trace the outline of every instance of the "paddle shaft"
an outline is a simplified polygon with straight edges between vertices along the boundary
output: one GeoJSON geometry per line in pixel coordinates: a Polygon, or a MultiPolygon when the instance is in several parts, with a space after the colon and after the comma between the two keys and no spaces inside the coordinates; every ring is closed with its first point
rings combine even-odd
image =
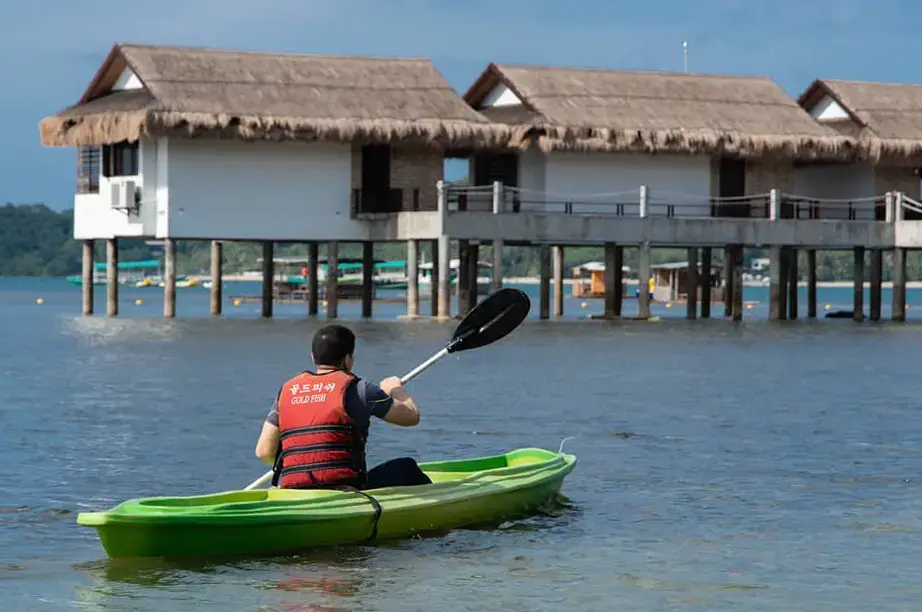
{"type": "MultiPolygon", "coordinates": [[[[406,374],[400,379],[402,384],[405,384],[449,354],[448,347],[442,349],[417,367],[406,374]]],[[[273,475],[273,471],[269,470],[259,478],[248,485],[244,490],[251,490],[270,482],[273,475]]]]}

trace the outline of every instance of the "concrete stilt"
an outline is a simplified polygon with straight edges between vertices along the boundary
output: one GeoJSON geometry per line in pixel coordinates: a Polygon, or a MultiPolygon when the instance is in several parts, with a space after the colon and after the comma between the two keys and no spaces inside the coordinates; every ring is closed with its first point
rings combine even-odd
{"type": "Polygon", "coordinates": [[[118,304],[118,291],[119,287],[118,282],[118,238],[109,238],[106,243],[107,251],[107,315],[112,317],[117,316],[119,311],[118,304]]]}
{"type": "Polygon", "coordinates": [[[807,289],[808,307],[808,318],[816,318],[817,314],[817,287],[816,264],[816,249],[809,249],[806,251],[807,257],[807,278],[808,285],[807,289]]]}
{"type": "Polygon", "coordinates": [[[468,275],[467,279],[468,283],[468,306],[466,312],[470,312],[478,302],[479,290],[479,285],[478,281],[479,273],[479,243],[471,243],[468,247],[468,275]]]}
{"type": "Polygon", "coordinates": [[[609,319],[617,317],[616,310],[617,283],[616,270],[620,270],[621,265],[617,265],[616,256],[618,248],[615,243],[606,243],[604,247],[605,251],[605,272],[604,307],[604,318],[609,319]]]}
{"type": "Polygon", "coordinates": [[[555,245],[552,250],[553,275],[554,283],[554,317],[562,317],[564,313],[564,291],[563,274],[564,254],[563,247],[559,245],[555,245]]]}
{"type": "Polygon", "coordinates": [[[223,278],[223,245],[221,241],[213,240],[211,243],[211,277],[212,285],[210,291],[210,308],[212,316],[220,316],[222,312],[223,278]]]}
{"type": "Polygon", "coordinates": [[[743,312],[743,292],[744,288],[742,279],[743,271],[743,245],[738,245],[733,248],[732,263],[732,320],[737,321],[741,321],[743,312]]]}
{"type": "Polygon", "coordinates": [[[266,318],[273,317],[274,295],[273,287],[274,273],[274,242],[265,240],[262,244],[262,281],[261,304],[261,316],[266,318]]]}
{"type": "Polygon", "coordinates": [[[308,285],[308,316],[317,316],[319,309],[319,282],[318,277],[319,261],[319,246],[317,242],[310,242],[308,246],[307,269],[308,277],[307,281],[308,285]]]}
{"type": "Polygon", "coordinates": [[[862,322],[864,318],[864,255],[865,251],[864,247],[855,247],[853,250],[853,269],[854,281],[853,294],[854,308],[853,317],[856,322],[862,322]]]}
{"type": "Polygon", "coordinates": [[[440,269],[439,242],[437,239],[430,241],[430,248],[432,268],[430,275],[430,294],[431,308],[430,313],[433,318],[439,316],[439,303],[440,305],[439,288],[440,269]]]}
{"type": "Polygon", "coordinates": [[[84,240],[82,246],[82,314],[86,316],[91,316],[94,312],[94,241],[92,240],[84,240]]]}
{"type": "Polygon", "coordinates": [[[548,245],[543,244],[538,246],[539,252],[539,272],[540,276],[539,283],[539,319],[549,319],[550,303],[550,249],[548,245]]]}
{"type": "Polygon", "coordinates": [[[882,292],[883,252],[879,249],[872,249],[870,253],[870,320],[875,322],[881,320],[882,292]]]}
{"type": "Polygon", "coordinates": [[[701,250],[701,275],[699,280],[699,284],[701,288],[701,318],[706,319],[710,318],[712,291],[711,284],[712,262],[712,247],[703,247],[701,250]]]}
{"type": "Polygon", "coordinates": [[[494,292],[502,288],[503,284],[502,259],[504,246],[504,240],[493,240],[491,290],[494,292]]]}
{"type": "Polygon", "coordinates": [[[176,313],[176,266],[175,268],[176,243],[175,239],[168,238],[164,240],[164,299],[163,316],[166,318],[174,318],[176,313]]]}
{"type": "Polygon", "coordinates": [[[372,316],[373,295],[374,255],[374,243],[370,241],[363,241],[362,264],[362,269],[363,273],[362,282],[362,286],[361,317],[368,318],[372,316]]]}
{"type": "Polygon", "coordinates": [[[338,268],[338,241],[329,241],[327,244],[327,263],[326,286],[326,319],[334,319],[338,318],[338,278],[337,274],[338,268]]]}
{"type": "Polygon", "coordinates": [[[799,304],[798,306],[799,290],[798,253],[797,249],[793,248],[788,248],[788,275],[787,279],[788,285],[788,307],[787,312],[789,320],[796,320],[798,316],[799,304]]]}
{"type": "Polygon", "coordinates": [[[686,319],[697,319],[697,304],[699,280],[699,272],[698,249],[693,247],[687,249],[687,255],[688,263],[686,273],[686,319]]]}
{"type": "Polygon", "coordinates": [[[438,269],[438,278],[432,281],[438,285],[438,319],[444,320],[450,318],[450,267],[449,237],[446,235],[441,235],[438,240],[438,260],[435,267],[438,269]]]}
{"type": "Polygon", "coordinates": [[[419,284],[418,280],[419,240],[408,240],[407,243],[407,305],[407,317],[414,318],[419,316],[419,284]]]}
{"type": "Polygon", "coordinates": [[[892,275],[892,306],[891,317],[892,321],[903,322],[906,318],[906,256],[907,250],[904,248],[895,248],[893,252],[892,275]]]}
{"type": "Polygon", "coordinates": [[[649,243],[642,243],[639,249],[639,264],[638,277],[639,281],[638,308],[638,318],[643,319],[649,319],[651,315],[649,292],[649,280],[651,276],[651,247],[649,243]]]}
{"type": "Polygon", "coordinates": [[[733,271],[735,251],[733,246],[727,246],[724,250],[723,268],[724,286],[724,316],[728,317],[732,316],[733,294],[733,271]]]}
{"type": "Polygon", "coordinates": [[[623,256],[624,248],[621,246],[615,246],[614,251],[614,259],[613,263],[614,273],[614,285],[615,289],[614,298],[614,314],[617,318],[622,316],[624,291],[623,274],[623,256]]]}
{"type": "Polygon", "coordinates": [[[780,261],[780,284],[779,307],[781,320],[788,320],[788,310],[790,265],[790,249],[786,247],[782,247],[780,261]]]}
{"type": "Polygon", "coordinates": [[[784,316],[782,305],[784,301],[783,284],[783,252],[782,247],[776,246],[770,247],[770,257],[769,320],[782,320],[784,316]]]}
{"type": "Polygon", "coordinates": [[[458,240],[458,266],[456,292],[457,300],[457,315],[462,317],[468,312],[471,307],[470,294],[470,284],[469,280],[470,268],[469,262],[470,254],[470,242],[467,240],[458,240]]]}

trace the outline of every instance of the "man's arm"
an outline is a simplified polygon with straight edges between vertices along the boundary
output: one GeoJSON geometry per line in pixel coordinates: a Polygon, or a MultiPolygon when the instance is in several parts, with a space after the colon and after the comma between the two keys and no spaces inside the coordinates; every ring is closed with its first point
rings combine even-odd
{"type": "Polygon", "coordinates": [[[420,419],[419,408],[411,396],[405,390],[399,378],[395,377],[390,377],[381,381],[379,387],[382,392],[392,400],[390,408],[380,418],[392,424],[409,427],[417,425],[420,419]]]}
{"type": "Polygon", "coordinates": [[[278,413],[276,400],[273,405],[264,423],[256,446],[255,453],[258,458],[269,465],[273,465],[274,463],[279,441],[278,413]]]}

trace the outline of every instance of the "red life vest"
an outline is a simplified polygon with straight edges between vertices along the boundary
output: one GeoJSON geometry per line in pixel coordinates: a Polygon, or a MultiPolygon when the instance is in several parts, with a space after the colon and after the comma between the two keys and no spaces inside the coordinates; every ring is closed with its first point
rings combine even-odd
{"type": "Polygon", "coordinates": [[[339,370],[321,374],[305,372],[287,381],[279,392],[278,401],[280,448],[276,458],[274,483],[283,488],[305,488],[343,484],[363,484],[366,475],[365,450],[367,431],[357,428],[345,408],[345,391],[358,380],[354,375],[339,370]]]}

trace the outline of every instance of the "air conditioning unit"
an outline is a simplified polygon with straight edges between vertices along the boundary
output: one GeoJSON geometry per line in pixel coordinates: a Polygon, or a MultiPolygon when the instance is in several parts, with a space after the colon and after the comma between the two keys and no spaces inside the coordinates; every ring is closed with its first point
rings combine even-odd
{"type": "Polygon", "coordinates": [[[137,212],[139,205],[139,199],[140,193],[134,180],[124,180],[110,182],[110,205],[112,209],[133,212],[137,212]]]}

